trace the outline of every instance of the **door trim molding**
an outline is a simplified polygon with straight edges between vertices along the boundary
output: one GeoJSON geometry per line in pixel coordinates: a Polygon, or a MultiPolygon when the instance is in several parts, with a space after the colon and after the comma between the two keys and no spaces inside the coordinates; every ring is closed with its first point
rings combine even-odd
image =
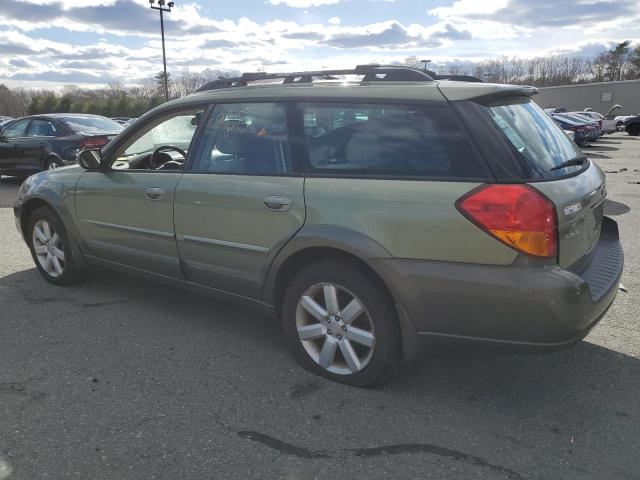
{"type": "Polygon", "coordinates": [[[175,238],[174,233],[170,232],[161,231],[129,226],[98,221],[95,220],[81,219],[79,223],[87,225],[97,226],[139,233],[163,237],[164,238],[175,238]]]}
{"type": "Polygon", "coordinates": [[[178,241],[187,241],[227,247],[251,251],[267,255],[270,251],[270,248],[247,244],[207,238],[189,235],[184,235],[180,234],[176,236],[178,241]]]}

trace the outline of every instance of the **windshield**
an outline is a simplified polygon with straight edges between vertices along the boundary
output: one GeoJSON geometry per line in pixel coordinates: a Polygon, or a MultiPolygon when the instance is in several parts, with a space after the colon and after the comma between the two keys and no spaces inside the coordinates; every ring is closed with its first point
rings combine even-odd
{"type": "Polygon", "coordinates": [[[546,179],[561,176],[581,169],[581,165],[574,165],[554,170],[553,169],[570,160],[587,158],[582,152],[538,105],[531,101],[505,105],[495,105],[487,107],[493,120],[530,169],[533,177],[546,179]]]}
{"type": "Polygon", "coordinates": [[[105,117],[91,116],[79,117],[63,117],[62,120],[74,133],[92,135],[119,133],[123,128],[121,125],[114,121],[105,117]]]}

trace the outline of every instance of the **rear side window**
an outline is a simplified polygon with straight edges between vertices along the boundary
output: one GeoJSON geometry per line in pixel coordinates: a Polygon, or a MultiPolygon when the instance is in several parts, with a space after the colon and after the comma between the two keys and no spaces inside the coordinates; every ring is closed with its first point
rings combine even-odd
{"type": "Polygon", "coordinates": [[[307,103],[301,105],[309,161],[312,172],[368,176],[431,177],[476,179],[489,177],[486,168],[476,153],[455,115],[445,103],[428,106],[386,105],[374,104],[315,104],[307,103]]]}
{"type": "Polygon", "coordinates": [[[581,169],[583,165],[572,165],[562,168],[556,168],[568,161],[580,159],[586,157],[581,151],[540,107],[530,100],[526,102],[487,106],[486,108],[492,120],[526,165],[531,178],[549,179],[563,176],[581,169]]]}
{"type": "Polygon", "coordinates": [[[286,124],[285,106],[281,104],[271,103],[238,103],[217,105],[207,122],[191,170],[200,172],[257,175],[283,175],[292,173],[286,124]]]}
{"type": "Polygon", "coordinates": [[[55,126],[50,121],[42,120],[33,120],[29,129],[28,136],[31,137],[55,137],[57,133],[55,126]]]}

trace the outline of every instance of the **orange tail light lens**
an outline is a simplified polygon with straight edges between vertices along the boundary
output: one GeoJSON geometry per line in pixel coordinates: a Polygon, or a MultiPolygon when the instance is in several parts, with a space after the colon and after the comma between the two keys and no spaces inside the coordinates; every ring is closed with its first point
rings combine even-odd
{"type": "Polygon", "coordinates": [[[556,209],[552,202],[541,193],[529,185],[518,184],[514,185],[503,185],[495,184],[481,186],[462,197],[456,203],[456,208],[466,217],[480,228],[510,247],[524,254],[535,257],[552,258],[557,257],[558,242],[556,209]]]}

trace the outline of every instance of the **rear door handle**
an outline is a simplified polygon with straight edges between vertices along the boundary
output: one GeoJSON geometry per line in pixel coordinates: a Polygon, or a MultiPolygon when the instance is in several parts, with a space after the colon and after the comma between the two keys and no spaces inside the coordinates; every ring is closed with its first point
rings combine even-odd
{"type": "Polygon", "coordinates": [[[147,199],[155,201],[160,201],[164,198],[166,193],[164,189],[160,188],[147,188],[145,191],[145,195],[147,199]]]}
{"type": "Polygon", "coordinates": [[[266,209],[274,211],[286,211],[290,208],[292,203],[291,199],[287,197],[277,196],[268,196],[263,198],[263,202],[266,209]]]}

